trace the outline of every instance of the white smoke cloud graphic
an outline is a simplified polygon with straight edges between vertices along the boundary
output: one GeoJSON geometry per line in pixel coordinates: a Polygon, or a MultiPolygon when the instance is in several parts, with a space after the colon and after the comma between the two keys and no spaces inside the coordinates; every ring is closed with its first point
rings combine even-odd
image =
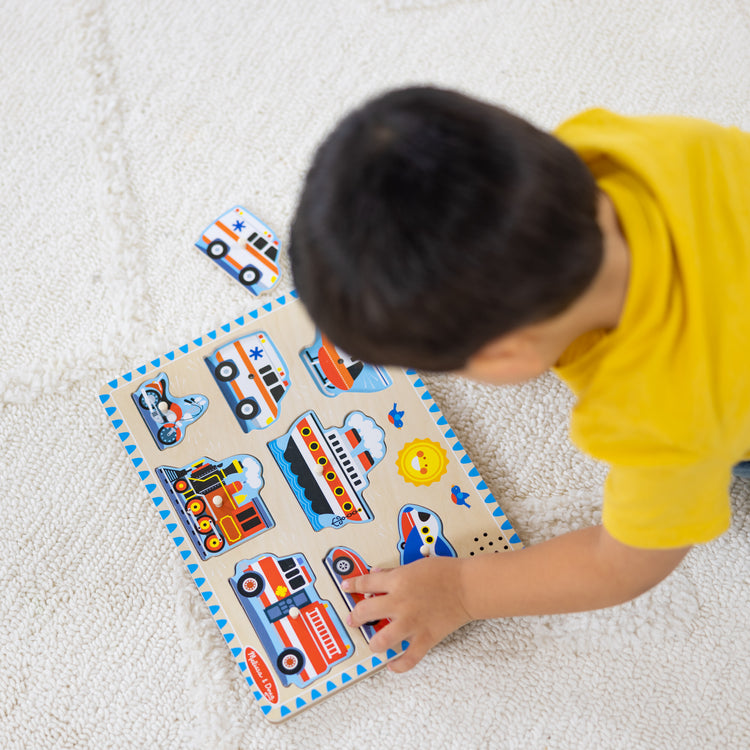
{"type": "Polygon", "coordinates": [[[252,456],[246,455],[241,461],[244,470],[246,485],[253,490],[258,490],[263,486],[262,473],[262,467],[259,461],[252,456]]]}
{"type": "Polygon", "coordinates": [[[367,450],[370,452],[375,462],[380,461],[385,454],[384,431],[378,427],[374,420],[366,416],[360,412],[354,412],[346,419],[346,426],[355,428],[359,433],[367,450]]]}

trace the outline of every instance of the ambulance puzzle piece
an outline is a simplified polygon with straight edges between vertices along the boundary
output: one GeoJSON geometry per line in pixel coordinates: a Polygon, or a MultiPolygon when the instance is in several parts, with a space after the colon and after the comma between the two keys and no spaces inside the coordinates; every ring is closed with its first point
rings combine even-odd
{"type": "Polygon", "coordinates": [[[223,214],[203,231],[199,240],[195,243],[198,248],[252,293],[257,295],[272,288],[278,283],[280,276],[278,261],[281,247],[278,237],[268,226],[246,209],[238,205],[223,214]]]}

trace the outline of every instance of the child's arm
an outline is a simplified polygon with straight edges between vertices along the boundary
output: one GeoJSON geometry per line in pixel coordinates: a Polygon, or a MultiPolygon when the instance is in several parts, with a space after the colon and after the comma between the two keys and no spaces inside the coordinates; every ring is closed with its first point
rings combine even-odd
{"type": "Polygon", "coordinates": [[[393,621],[371,639],[372,650],[382,652],[408,639],[410,645],[406,652],[392,663],[392,671],[403,672],[412,668],[430,649],[451,632],[471,620],[526,615],[563,613],[603,608],[622,603],[640,595],[661,581],[679,564],[690,548],[649,550],[631,547],[618,542],[600,526],[578,530],[511,554],[491,554],[462,559],[431,557],[401,567],[348,580],[343,585],[347,591],[384,595],[365,599],[355,607],[349,619],[353,627],[386,617],[393,621]]]}

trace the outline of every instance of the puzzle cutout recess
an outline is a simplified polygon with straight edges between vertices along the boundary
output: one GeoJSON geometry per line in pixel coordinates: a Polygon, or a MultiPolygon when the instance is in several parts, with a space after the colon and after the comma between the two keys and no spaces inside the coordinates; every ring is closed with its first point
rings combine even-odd
{"type": "MultiPolygon", "coordinates": [[[[281,721],[384,666],[408,647],[374,654],[367,643],[387,622],[371,622],[358,629],[345,626],[345,616],[361,597],[341,591],[342,581],[377,568],[408,564],[426,555],[461,556],[515,550],[523,545],[416,372],[370,366],[345,355],[315,329],[293,291],[110,382],[98,397],[264,714],[272,721],[281,721]]],[[[278,282],[278,241],[270,230],[243,208],[237,206],[204,231],[197,246],[223,267],[254,293],[278,282]],[[242,256],[236,247],[242,243],[248,255],[242,256]]]]}

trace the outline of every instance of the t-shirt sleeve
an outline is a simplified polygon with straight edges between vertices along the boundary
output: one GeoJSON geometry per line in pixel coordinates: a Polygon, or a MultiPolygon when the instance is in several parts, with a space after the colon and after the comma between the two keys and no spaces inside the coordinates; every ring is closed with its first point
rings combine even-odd
{"type": "Polygon", "coordinates": [[[631,546],[645,548],[670,548],[708,542],[721,534],[729,527],[731,515],[728,487],[732,477],[728,461],[714,461],[683,466],[611,466],[605,485],[602,522],[606,530],[616,539],[631,546]]]}

